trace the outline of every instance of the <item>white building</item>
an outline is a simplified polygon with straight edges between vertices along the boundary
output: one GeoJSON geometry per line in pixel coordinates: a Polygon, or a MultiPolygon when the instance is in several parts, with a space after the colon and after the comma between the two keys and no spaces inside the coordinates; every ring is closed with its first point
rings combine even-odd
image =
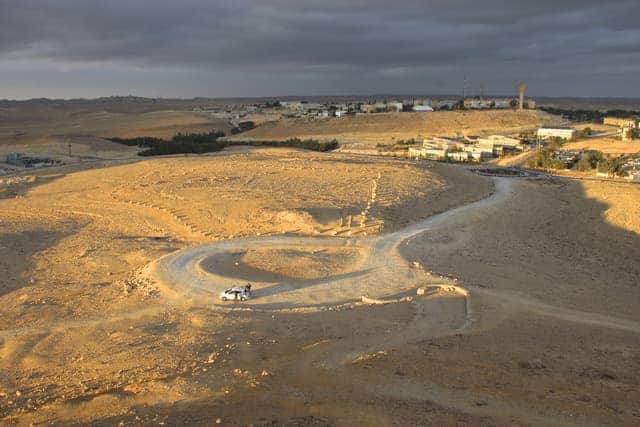
{"type": "Polygon", "coordinates": [[[465,151],[460,151],[458,152],[452,152],[448,153],[448,158],[454,161],[462,162],[466,162],[469,161],[471,156],[469,152],[465,151]]]}
{"type": "Polygon", "coordinates": [[[500,145],[502,146],[515,148],[521,145],[521,141],[516,138],[507,137],[502,135],[490,135],[490,136],[478,138],[478,143],[489,142],[495,145],[500,145]]]}
{"type": "Polygon", "coordinates": [[[281,107],[294,111],[300,111],[300,112],[304,110],[303,105],[301,101],[284,101],[280,102],[281,107]]]}
{"type": "Polygon", "coordinates": [[[603,123],[606,125],[615,126],[623,128],[627,127],[634,128],[638,127],[639,123],[637,118],[625,118],[609,117],[605,117],[603,123]]]}
{"type": "Polygon", "coordinates": [[[538,129],[537,134],[538,139],[560,138],[570,140],[574,138],[577,132],[575,128],[561,127],[543,127],[538,129]]]}
{"type": "Polygon", "coordinates": [[[410,147],[408,151],[409,157],[417,159],[445,160],[447,158],[448,150],[445,148],[434,148],[414,147],[410,147]]]}
{"type": "Polygon", "coordinates": [[[459,141],[447,138],[441,137],[432,137],[428,138],[423,138],[423,148],[445,148],[449,149],[464,148],[464,144],[459,141]]]}
{"type": "Polygon", "coordinates": [[[475,161],[483,161],[492,159],[494,155],[493,151],[493,147],[483,147],[475,146],[467,150],[475,161]]]}
{"type": "Polygon", "coordinates": [[[496,99],[492,102],[494,102],[495,108],[501,109],[505,109],[510,107],[511,105],[511,101],[508,99],[496,99]]]}
{"type": "Polygon", "coordinates": [[[435,110],[431,107],[426,105],[414,105],[412,109],[416,112],[431,112],[435,110]]]}
{"type": "Polygon", "coordinates": [[[402,102],[392,102],[388,104],[388,109],[391,111],[402,112],[404,107],[402,102]]]}

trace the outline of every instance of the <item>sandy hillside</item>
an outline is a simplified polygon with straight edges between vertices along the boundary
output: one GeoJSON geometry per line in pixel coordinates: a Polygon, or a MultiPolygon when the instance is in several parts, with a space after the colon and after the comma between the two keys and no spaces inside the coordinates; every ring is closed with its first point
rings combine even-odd
{"type": "MultiPolygon", "coordinates": [[[[171,135],[178,131],[207,131],[220,125],[196,113],[165,111],[53,111],[30,121],[11,112],[1,126],[0,150],[64,154],[70,142],[75,156],[127,161],[118,165],[99,162],[0,178],[0,396],[0,422],[11,423],[182,424],[270,425],[637,425],[640,382],[640,318],[637,311],[640,277],[640,186],[553,178],[493,182],[456,166],[334,153],[323,154],[292,150],[234,148],[208,156],[180,156],[134,161],[135,150],[100,140],[99,136],[171,135]],[[217,286],[254,282],[255,298],[245,305],[219,303],[214,293],[186,293],[175,283],[157,283],[147,268],[189,248],[220,243],[220,253],[204,257],[187,285],[215,276],[217,286]],[[407,232],[426,219],[425,232],[407,232]],[[313,238],[312,243],[295,240],[298,236],[313,238]]],[[[358,141],[352,145],[371,149],[378,142],[463,131],[468,134],[525,130],[551,119],[540,112],[472,112],[466,113],[392,114],[308,122],[295,119],[266,124],[242,137],[285,138],[293,136],[358,141]]],[[[577,142],[609,153],[619,149],[616,143],[603,138],[577,142]]]]}
{"type": "Polygon", "coordinates": [[[541,124],[556,122],[558,119],[545,113],[534,111],[517,112],[511,111],[469,111],[464,112],[400,113],[388,113],[351,117],[309,120],[305,119],[290,119],[267,123],[251,131],[236,136],[237,139],[285,139],[293,137],[306,138],[314,138],[326,140],[335,139],[345,142],[360,143],[365,147],[373,148],[376,143],[389,143],[394,140],[416,138],[433,135],[450,135],[455,136],[457,131],[463,132],[469,135],[482,133],[515,132],[534,129],[541,124]]]}
{"type": "Polygon", "coordinates": [[[210,156],[161,158],[112,167],[4,178],[0,187],[0,366],[0,422],[25,425],[46,422],[110,425],[318,425],[636,425],[639,418],[640,320],[637,314],[640,237],[637,186],[545,179],[491,181],[455,166],[290,150],[230,150],[210,156]],[[194,281],[220,276],[231,282],[270,281],[248,304],[220,303],[215,293],[194,293],[179,298],[165,293],[177,284],[159,286],[146,275],[147,267],[211,243],[220,253],[193,269],[194,281]],[[305,305],[277,308],[280,299],[296,300],[299,294],[305,305]]]}
{"type": "Polygon", "coordinates": [[[513,199],[495,208],[489,218],[475,218],[467,223],[425,237],[424,246],[418,245],[414,251],[407,247],[407,252],[430,261],[440,272],[453,274],[472,283],[482,283],[494,289],[505,289],[533,295],[548,303],[559,301],[567,307],[605,313],[613,311],[618,315],[638,318],[638,313],[628,301],[640,298],[638,259],[640,232],[640,187],[633,184],[591,181],[571,181],[550,177],[548,181],[522,181],[513,199]],[[440,242],[444,243],[429,249],[429,242],[440,242]]]}
{"type": "MultiPolygon", "coordinates": [[[[0,266],[5,273],[0,281],[0,367],[0,416],[3,421],[26,423],[40,419],[111,422],[110,418],[135,416],[139,404],[154,405],[207,396],[214,397],[252,389],[268,379],[280,362],[255,372],[254,357],[278,358],[295,347],[281,348],[279,342],[297,346],[297,337],[286,338],[279,328],[295,320],[295,315],[283,323],[265,322],[245,337],[247,319],[211,311],[206,305],[170,303],[154,284],[136,273],[150,261],[195,243],[230,237],[288,231],[299,234],[334,236],[342,215],[361,212],[368,203],[371,225],[352,222],[357,233],[391,230],[431,214],[486,196],[492,189],[489,181],[452,168],[386,160],[281,150],[231,151],[211,156],[156,159],[126,165],[68,173],[41,171],[32,176],[3,178],[0,205],[0,266]],[[376,181],[376,200],[372,201],[371,188],[376,181]]],[[[241,261],[258,271],[270,268],[276,275],[318,277],[330,270],[347,269],[354,251],[335,253],[319,248],[320,258],[303,253],[279,255],[257,249],[244,255],[241,261]],[[304,269],[304,259],[313,261],[311,269],[304,269]]],[[[378,313],[398,313],[373,323],[379,327],[412,317],[410,306],[389,309],[381,308],[378,313]]],[[[338,333],[346,319],[338,315],[336,324],[321,327],[325,334],[338,333]]],[[[315,339],[312,331],[303,344],[315,339]]],[[[369,316],[368,311],[359,311],[356,316],[369,316]]]]}
{"type": "Polygon", "coordinates": [[[563,146],[564,149],[573,150],[597,150],[609,154],[640,153],[640,141],[622,141],[616,138],[590,138],[567,144],[563,146]]]}
{"type": "MultiPolygon", "coordinates": [[[[212,156],[166,158],[71,173],[41,171],[38,175],[0,178],[0,202],[2,266],[13,273],[3,278],[1,288],[14,310],[1,314],[6,323],[25,325],[34,320],[30,311],[19,310],[21,289],[29,284],[23,297],[29,300],[47,297],[59,302],[51,305],[50,316],[63,316],[67,313],[98,311],[120,297],[123,287],[118,281],[126,279],[134,271],[163,253],[196,242],[287,232],[316,236],[370,234],[393,230],[438,211],[484,196],[492,188],[487,180],[478,180],[471,174],[457,174],[449,168],[424,169],[424,165],[390,160],[370,160],[340,155],[325,155],[283,150],[229,150],[212,156]],[[108,298],[100,304],[89,304],[82,298],[69,302],[67,297],[88,292],[108,298]],[[372,185],[377,185],[376,199],[371,203],[372,185]],[[475,190],[467,192],[451,191],[464,186],[475,190]],[[19,262],[6,256],[17,253],[19,262]]],[[[39,321],[45,320],[48,315],[41,315],[39,321]]]]}
{"type": "Polygon", "coordinates": [[[75,162],[96,159],[127,159],[135,156],[137,150],[104,140],[103,138],[115,136],[120,137],[151,136],[169,138],[180,132],[208,132],[214,129],[226,131],[230,130],[230,124],[225,120],[215,119],[206,114],[186,111],[174,111],[124,112],[100,110],[98,104],[89,109],[53,108],[40,106],[36,108],[8,108],[0,109],[0,158],[8,153],[17,152],[50,156],[69,162],[75,162]]]}

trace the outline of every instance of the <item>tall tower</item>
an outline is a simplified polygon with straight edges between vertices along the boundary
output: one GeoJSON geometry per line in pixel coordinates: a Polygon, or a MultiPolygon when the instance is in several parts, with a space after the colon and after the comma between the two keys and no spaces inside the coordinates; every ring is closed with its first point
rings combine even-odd
{"type": "Polygon", "coordinates": [[[463,102],[466,98],[466,94],[467,78],[466,72],[465,71],[463,78],[462,96],[463,102]]]}
{"type": "Polygon", "coordinates": [[[516,84],[516,86],[519,94],[519,98],[518,109],[523,111],[524,107],[524,95],[527,88],[527,84],[520,82],[516,84]]]}

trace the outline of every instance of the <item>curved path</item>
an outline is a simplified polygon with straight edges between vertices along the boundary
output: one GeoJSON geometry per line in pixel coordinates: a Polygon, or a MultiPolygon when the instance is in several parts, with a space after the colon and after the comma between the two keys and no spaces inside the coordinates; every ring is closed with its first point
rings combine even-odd
{"type": "MultiPolygon", "coordinates": [[[[165,294],[195,302],[211,304],[218,309],[277,310],[316,310],[359,303],[363,296],[380,300],[401,301],[414,294],[418,287],[431,288],[430,295],[439,288],[448,289],[466,300],[457,313],[448,313],[459,320],[454,330],[469,325],[472,317],[469,291],[456,286],[454,281],[429,275],[419,266],[413,266],[399,254],[398,247],[419,234],[442,226],[466,222],[471,215],[486,215],[508,198],[512,191],[514,178],[494,178],[495,190],[489,197],[436,215],[399,231],[379,236],[349,239],[326,237],[269,236],[233,240],[200,245],[170,254],[149,265],[146,273],[160,285],[165,294]],[[226,275],[209,271],[202,266],[209,258],[229,254],[239,254],[256,247],[263,249],[313,248],[322,247],[358,249],[362,256],[347,272],[317,279],[284,278],[275,282],[253,282],[253,299],[241,304],[223,303],[218,300],[219,293],[229,287],[244,284],[241,274],[226,275]]],[[[625,319],[549,305],[524,296],[472,287],[474,293],[487,295],[501,305],[508,305],[561,320],[640,333],[640,323],[625,319]]],[[[429,298],[415,298],[414,303],[423,304],[429,298]]]]}
{"type": "Polygon", "coordinates": [[[330,248],[356,248],[363,256],[350,271],[313,280],[306,279],[284,278],[276,282],[252,282],[253,298],[241,306],[256,309],[287,309],[318,308],[353,303],[361,300],[362,296],[381,299],[397,299],[415,293],[416,287],[441,284],[451,285],[450,281],[443,281],[428,275],[418,266],[412,267],[398,252],[397,247],[411,237],[452,220],[462,220],[471,211],[500,202],[509,195],[512,180],[496,180],[496,191],[489,197],[431,217],[426,220],[396,232],[376,237],[348,239],[324,237],[273,236],[233,240],[196,246],[165,256],[149,266],[147,273],[168,293],[178,297],[203,301],[210,301],[219,307],[239,306],[232,303],[221,304],[218,300],[218,294],[225,289],[243,284],[240,271],[232,277],[209,271],[204,266],[209,259],[227,254],[237,254],[257,247],[261,249],[316,248],[320,246],[330,248]]]}

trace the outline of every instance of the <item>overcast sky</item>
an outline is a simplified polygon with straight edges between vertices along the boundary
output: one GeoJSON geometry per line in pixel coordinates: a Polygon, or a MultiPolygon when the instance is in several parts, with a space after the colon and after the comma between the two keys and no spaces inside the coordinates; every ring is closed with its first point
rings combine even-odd
{"type": "Polygon", "coordinates": [[[381,94],[460,94],[466,74],[468,93],[477,94],[483,84],[487,93],[512,94],[515,81],[528,82],[531,96],[617,96],[640,97],[640,0],[209,0],[0,0],[0,98],[61,97],[91,97],[129,94],[154,97],[320,95],[381,94]]]}

